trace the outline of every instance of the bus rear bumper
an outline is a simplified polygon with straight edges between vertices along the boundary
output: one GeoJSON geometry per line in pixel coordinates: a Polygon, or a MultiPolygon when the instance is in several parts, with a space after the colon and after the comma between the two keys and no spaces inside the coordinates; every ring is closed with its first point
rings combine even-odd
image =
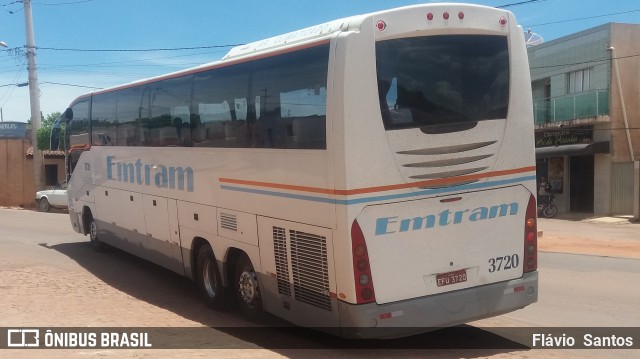
{"type": "Polygon", "coordinates": [[[524,307],[537,301],[538,293],[538,271],[523,274],[522,278],[462,290],[385,304],[373,304],[356,305],[338,301],[339,305],[341,328],[341,336],[348,338],[390,338],[411,335],[465,323],[510,312],[524,307]]]}

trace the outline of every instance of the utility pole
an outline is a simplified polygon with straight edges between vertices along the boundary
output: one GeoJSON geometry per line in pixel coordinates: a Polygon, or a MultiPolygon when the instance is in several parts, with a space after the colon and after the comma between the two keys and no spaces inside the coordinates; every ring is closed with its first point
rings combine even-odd
{"type": "Polygon", "coordinates": [[[32,13],[31,0],[23,0],[25,17],[26,46],[28,65],[28,78],[30,97],[31,120],[32,126],[32,139],[34,166],[34,179],[36,191],[44,189],[44,183],[42,174],[43,170],[43,159],[42,154],[37,145],[37,131],[41,126],[41,114],[39,96],[39,87],[36,64],[35,57],[36,56],[32,13]]]}
{"type": "MultiPolygon", "coordinates": [[[[0,108],[0,122],[4,122],[3,118],[3,114],[1,106],[0,108]]],[[[0,47],[4,47],[6,48],[8,47],[6,43],[4,41],[0,41],[0,47]]]]}

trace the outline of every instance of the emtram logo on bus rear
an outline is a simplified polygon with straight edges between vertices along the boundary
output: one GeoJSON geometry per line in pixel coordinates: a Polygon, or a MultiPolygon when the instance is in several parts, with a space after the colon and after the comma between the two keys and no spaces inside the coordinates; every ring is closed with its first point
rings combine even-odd
{"type": "Polygon", "coordinates": [[[400,218],[396,216],[377,218],[375,228],[375,236],[391,234],[398,232],[404,232],[428,229],[436,227],[443,227],[451,225],[457,225],[462,223],[483,221],[499,217],[513,216],[518,214],[518,203],[514,203],[508,204],[503,204],[486,207],[480,207],[473,209],[467,209],[452,211],[451,209],[447,209],[437,214],[429,214],[423,217],[404,218],[400,218]]]}
{"type": "Polygon", "coordinates": [[[110,180],[147,186],[155,185],[156,188],[173,189],[190,192],[194,192],[194,173],[192,167],[168,166],[144,163],[139,158],[134,162],[117,162],[115,156],[107,156],[106,161],[107,179],[110,180]]]}

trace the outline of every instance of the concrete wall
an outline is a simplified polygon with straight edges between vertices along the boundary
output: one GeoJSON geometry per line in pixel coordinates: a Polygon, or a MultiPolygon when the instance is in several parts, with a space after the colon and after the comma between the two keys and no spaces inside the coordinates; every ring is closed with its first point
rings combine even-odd
{"type": "MultiPolygon", "coordinates": [[[[593,76],[591,82],[591,89],[609,89],[610,67],[608,49],[611,36],[611,23],[600,26],[532,47],[528,49],[532,83],[533,82],[550,78],[551,97],[567,95],[567,73],[593,67],[593,76]]],[[[536,95],[541,93],[534,90],[534,99],[540,99],[536,95]]]]}
{"type": "Polygon", "coordinates": [[[628,133],[631,138],[634,155],[636,160],[640,159],[640,56],[640,25],[624,24],[612,24],[612,38],[611,45],[616,49],[612,52],[620,74],[620,84],[622,88],[628,126],[624,122],[624,118],[622,108],[623,102],[619,94],[617,76],[614,68],[612,74],[610,111],[612,122],[613,162],[630,162],[631,158],[627,136],[627,127],[630,129],[628,133]]]}

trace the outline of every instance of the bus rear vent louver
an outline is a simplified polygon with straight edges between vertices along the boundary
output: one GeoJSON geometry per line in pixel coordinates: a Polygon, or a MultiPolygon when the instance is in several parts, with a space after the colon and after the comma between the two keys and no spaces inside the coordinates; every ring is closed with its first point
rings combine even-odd
{"type": "Polygon", "coordinates": [[[289,230],[287,241],[285,228],[273,227],[275,258],[279,294],[290,296],[289,257],[293,286],[293,292],[295,300],[323,309],[331,311],[332,307],[329,288],[329,282],[326,237],[316,235],[299,231],[289,230]]]}
{"type": "Polygon", "coordinates": [[[225,213],[220,213],[220,222],[221,228],[233,231],[237,231],[237,217],[234,215],[229,214],[225,213]]]}

